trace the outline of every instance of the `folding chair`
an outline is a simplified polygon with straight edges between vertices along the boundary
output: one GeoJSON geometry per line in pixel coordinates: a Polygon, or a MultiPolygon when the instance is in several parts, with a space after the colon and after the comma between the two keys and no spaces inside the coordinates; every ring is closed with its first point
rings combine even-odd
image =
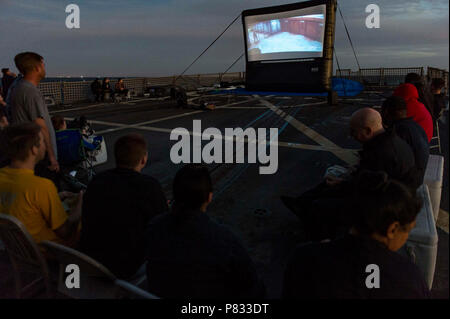
{"type": "Polygon", "coordinates": [[[438,148],[439,153],[442,154],[441,147],[440,135],[439,128],[439,120],[438,118],[435,122],[436,134],[436,136],[433,136],[431,140],[432,141],[437,139],[437,144],[432,146],[430,146],[430,149],[438,148]]]}
{"type": "Polygon", "coordinates": [[[23,224],[16,218],[10,215],[0,214],[0,238],[3,242],[10,261],[12,265],[15,284],[15,292],[17,298],[30,298],[39,295],[42,291],[43,287],[45,290],[45,295],[48,299],[53,296],[50,279],[50,272],[46,260],[31,236],[28,232],[23,224]],[[36,278],[23,287],[23,273],[33,274],[36,278]]]}
{"type": "Polygon", "coordinates": [[[156,296],[128,282],[123,280],[117,279],[114,284],[115,284],[116,289],[115,294],[116,292],[116,298],[121,299],[161,299],[156,296]]]}
{"type": "Polygon", "coordinates": [[[86,149],[91,149],[94,145],[87,145],[84,141],[80,132],[78,129],[66,129],[68,130],[56,131],[56,135],[58,156],[58,161],[61,166],[61,170],[64,180],[69,183],[78,187],[85,188],[94,175],[93,165],[86,153],[86,149]]]}
{"type": "Polygon", "coordinates": [[[59,264],[59,271],[57,288],[58,292],[71,298],[80,299],[104,299],[115,298],[115,287],[114,283],[117,278],[103,265],[86,255],[74,249],[49,241],[44,241],[40,243],[50,256],[57,260],[59,264]],[[69,271],[68,265],[73,265],[79,270],[69,271]],[[74,282],[78,281],[79,286],[72,287],[73,282],[70,281],[74,278],[74,282]],[[76,276],[71,278],[68,276],[76,276]]]}

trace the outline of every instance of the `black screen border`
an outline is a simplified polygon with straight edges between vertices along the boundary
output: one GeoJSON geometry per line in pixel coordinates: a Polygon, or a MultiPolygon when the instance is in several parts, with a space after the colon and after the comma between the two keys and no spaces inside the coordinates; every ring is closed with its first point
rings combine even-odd
{"type": "MultiPolygon", "coordinates": [[[[249,16],[270,14],[274,14],[288,11],[292,11],[306,8],[321,5],[329,6],[329,0],[311,0],[307,1],[283,5],[267,7],[252,9],[244,10],[241,15],[244,38],[246,64],[267,63],[271,63],[269,62],[279,63],[283,62],[290,63],[294,61],[301,61],[307,59],[312,59],[316,61],[324,59],[326,49],[327,51],[325,38],[322,48],[322,57],[304,57],[300,58],[272,59],[267,59],[255,61],[249,61],[248,56],[247,33],[245,19],[245,17],[249,16]]],[[[328,25],[326,22],[328,19],[327,13],[325,16],[325,26],[324,35],[326,35],[328,30],[327,29],[328,25]]]]}

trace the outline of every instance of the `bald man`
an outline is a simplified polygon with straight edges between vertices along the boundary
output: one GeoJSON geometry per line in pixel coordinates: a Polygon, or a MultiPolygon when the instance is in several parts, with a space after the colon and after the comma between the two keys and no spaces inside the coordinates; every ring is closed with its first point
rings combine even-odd
{"type": "Polygon", "coordinates": [[[340,235],[348,229],[352,222],[351,217],[346,214],[348,207],[352,203],[353,183],[354,178],[364,170],[375,171],[384,171],[392,178],[402,182],[415,191],[421,184],[413,153],[409,145],[397,135],[394,130],[384,128],[380,113],[371,108],[363,108],[353,113],[350,122],[350,135],[362,144],[362,149],[359,153],[361,161],[348,181],[334,181],[324,180],[319,185],[296,198],[281,196],[283,203],[301,219],[310,240],[319,240],[327,238],[333,238],[340,235]]]}
{"type": "Polygon", "coordinates": [[[351,136],[361,143],[365,144],[364,143],[369,141],[376,136],[385,132],[382,122],[382,118],[379,112],[371,108],[364,108],[355,112],[352,116],[350,122],[350,132],[351,136]]]}
{"type": "Polygon", "coordinates": [[[350,128],[351,136],[363,145],[362,151],[360,151],[360,162],[359,167],[356,173],[364,169],[372,171],[384,171],[392,178],[401,182],[415,191],[421,185],[419,173],[416,167],[414,154],[410,146],[391,129],[384,129],[381,114],[376,110],[369,108],[364,108],[355,112],[352,116],[350,122],[350,128]]]}

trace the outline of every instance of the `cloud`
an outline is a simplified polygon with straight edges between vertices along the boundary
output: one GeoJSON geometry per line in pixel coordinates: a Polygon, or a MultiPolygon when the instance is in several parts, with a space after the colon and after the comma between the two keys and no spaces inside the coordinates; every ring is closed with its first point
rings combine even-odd
{"type": "MultiPolygon", "coordinates": [[[[23,50],[37,51],[46,57],[49,75],[168,75],[179,73],[214,40],[227,25],[245,9],[290,3],[292,1],[246,0],[230,0],[226,1],[212,0],[111,0],[107,1],[91,0],[73,0],[81,9],[81,30],[70,30],[65,27],[65,2],[54,0],[27,1],[23,0],[3,0],[1,4],[2,9],[1,30],[0,64],[10,66],[14,55],[23,50]]],[[[340,5],[361,63],[362,67],[391,66],[398,64],[413,63],[448,68],[448,1],[440,0],[377,0],[381,13],[381,29],[367,29],[365,25],[366,13],[365,8],[373,0],[340,0],[340,5]]],[[[222,72],[243,52],[244,44],[242,27],[239,19],[188,73],[222,72]]],[[[335,45],[342,67],[352,67],[356,64],[338,11],[337,15],[335,45]]],[[[241,61],[232,70],[243,70],[245,64],[241,61]]]]}

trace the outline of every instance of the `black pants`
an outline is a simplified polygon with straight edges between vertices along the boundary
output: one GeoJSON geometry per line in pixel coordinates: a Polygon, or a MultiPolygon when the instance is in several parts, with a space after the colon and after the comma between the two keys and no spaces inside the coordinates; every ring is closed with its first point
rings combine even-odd
{"type": "Polygon", "coordinates": [[[95,102],[99,102],[101,98],[101,93],[99,90],[98,92],[94,92],[95,98],[95,102]]]}

